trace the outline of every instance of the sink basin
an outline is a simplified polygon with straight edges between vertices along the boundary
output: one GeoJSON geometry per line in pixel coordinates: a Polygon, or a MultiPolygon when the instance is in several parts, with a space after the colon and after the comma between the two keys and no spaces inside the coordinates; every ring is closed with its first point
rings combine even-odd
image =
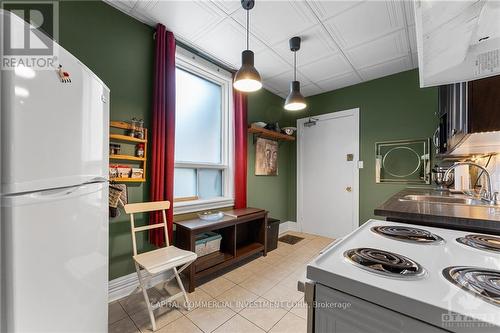
{"type": "Polygon", "coordinates": [[[443,204],[451,204],[479,206],[490,207],[498,207],[500,206],[493,205],[479,199],[473,198],[466,196],[461,195],[451,196],[453,195],[447,196],[423,195],[407,195],[399,199],[399,201],[410,201],[425,202],[443,204]]]}

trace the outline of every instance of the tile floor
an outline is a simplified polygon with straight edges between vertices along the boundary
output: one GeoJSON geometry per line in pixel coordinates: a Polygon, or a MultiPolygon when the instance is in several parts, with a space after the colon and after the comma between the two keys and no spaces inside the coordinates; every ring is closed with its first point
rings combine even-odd
{"type": "MultiPolygon", "coordinates": [[[[261,256],[225,271],[198,287],[188,296],[192,307],[189,312],[182,305],[184,299],[180,299],[177,307],[161,307],[155,310],[157,332],[161,333],[228,332],[232,333],[275,332],[299,333],[306,332],[306,306],[303,300],[303,294],[297,290],[297,280],[305,275],[305,269],[308,262],[318,255],[319,251],[330,243],[331,239],[303,233],[290,232],[288,233],[306,238],[294,245],[278,242],[278,248],[268,253],[266,257],[261,256]]],[[[138,293],[109,304],[109,333],[123,333],[152,332],[148,314],[142,293],[138,293]]],[[[179,291],[173,282],[164,289],[159,285],[148,290],[151,302],[157,302],[179,291]]]]}

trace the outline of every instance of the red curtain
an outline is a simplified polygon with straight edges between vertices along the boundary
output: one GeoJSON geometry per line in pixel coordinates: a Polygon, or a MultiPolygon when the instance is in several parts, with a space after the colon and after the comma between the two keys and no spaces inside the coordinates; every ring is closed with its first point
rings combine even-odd
{"type": "Polygon", "coordinates": [[[247,99],[246,95],[233,89],[235,130],[235,180],[234,184],[235,188],[235,203],[234,205],[235,209],[244,208],[247,206],[247,196],[246,198],[247,190],[247,99]]]}
{"type": "MultiPolygon", "coordinates": [[[[172,244],[173,210],[174,153],[175,133],[175,40],[173,33],[166,30],[164,25],[158,23],[156,31],[156,45],[154,75],[154,83],[152,125],[151,179],[150,192],[151,201],[170,201],[171,207],[167,212],[167,222],[169,239],[172,244]]],[[[162,246],[165,242],[163,228],[158,228],[149,231],[149,239],[151,243],[157,246],[162,246]]],[[[162,217],[161,212],[150,214],[149,224],[162,222],[162,217]]]]}

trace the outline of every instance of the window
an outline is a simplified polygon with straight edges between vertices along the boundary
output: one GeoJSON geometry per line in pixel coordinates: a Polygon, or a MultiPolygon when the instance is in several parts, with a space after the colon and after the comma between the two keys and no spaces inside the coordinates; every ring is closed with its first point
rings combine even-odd
{"type": "Polygon", "coordinates": [[[174,213],[182,213],[233,205],[232,148],[233,129],[230,125],[232,121],[232,84],[232,80],[230,74],[216,68],[208,63],[193,56],[187,57],[177,54],[176,81],[176,115],[174,187],[174,213]]]}

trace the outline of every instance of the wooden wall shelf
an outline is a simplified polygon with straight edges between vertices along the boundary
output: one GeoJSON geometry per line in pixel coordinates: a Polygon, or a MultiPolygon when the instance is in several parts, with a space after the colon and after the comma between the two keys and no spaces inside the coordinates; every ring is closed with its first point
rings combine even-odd
{"type": "Polygon", "coordinates": [[[117,183],[134,182],[144,182],[146,181],[145,178],[111,178],[110,181],[117,182],[117,183]]]}
{"type": "MultiPolygon", "coordinates": [[[[124,134],[110,133],[109,137],[111,142],[115,142],[117,141],[133,145],[139,143],[144,143],[144,157],[138,157],[133,155],[117,154],[108,156],[110,160],[119,161],[127,161],[131,163],[139,164],[139,167],[143,169],[143,178],[110,178],[110,181],[120,183],[141,183],[146,181],[147,152],[147,137],[148,132],[146,128],[144,128],[144,139],[137,138],[129,136],[124,134]]],[[[110,128],[117,128],[121,130],[127,131],[131,129],[131,125],[129,123],[120,121],[110,121],[110,128]]]]}
{"type": "Polygon", "coordinates": [[[254,135],[254,140],[256,137],[260,137],[273,140],[280,141],[295,141],[295,137],[281,133],[263,128],[254,126],[250,126],[248,129],[248,133],[250,133],[254,135]]]}
{"type": "Polygon", "coordinates": [[[127,155],[121,155],[115,154],[117,155],[110,155],[109,157],[110,159],[121,160],[142,161],[144,161],[147,160],[143,157],[139,157],[127,155]]]}
{"type": "MultiPolygon", "coordinates": [[[[117,141],[125,141],[137,143],[146,143],[147,141],[148,140],[136,138],[125,135],[117,134],[110,134],[110,140],[117,141]]],[[[111,127],[113,127],[112,125],[111,127]]]]}

